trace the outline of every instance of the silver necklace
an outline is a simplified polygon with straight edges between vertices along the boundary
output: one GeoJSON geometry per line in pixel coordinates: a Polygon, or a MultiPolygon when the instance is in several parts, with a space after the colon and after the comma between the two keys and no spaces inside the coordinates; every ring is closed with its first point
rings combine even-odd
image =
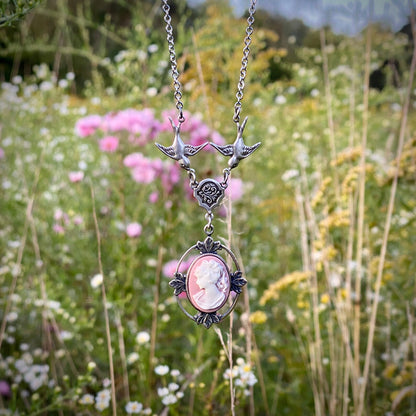
{"type": "Polygon", "coordinates": [[[178,262],[175,273],[169,284],[174,288],[174,294],[182,311],[192,320],[209,328],[212,324],[220,322],[231,313],[237,303],[238,297],[247,281],[244,277],[235,255],[231,250],[219,241],[215,241],[212,237],[214,230],[212,222],[214,217],[212,210],[220,204],[226,190],[232,169],[236,168],[241,160],[249,156],[260,146],[260,142],[252,146],[246,146],[243,139],[243,134],[247,121],[247,116],[240,125],[240,119],[250,47],[252,39],[254,18],[257,0],[250,0],[249,14],[245,33],[243,53],[234,109],[233,120],[237,127],[237,136],[233,144],[221,146],[211,142],[207,142],[197,146],[185,144],[180,137],[180,128],[185,121],[182,98],[182,86],[179,80],[179,73],[177,64],[173,31],[168,0],[162,0],[173,83],[175,105],[178,112],[178,124],[169,118],[174,134],[174,139],[172,145],[168,147],[156,143],[157,147],[167,156],[179,162],[180,166],[187,172],[189,179],[189,184],[199,205],[206,210],[205,216],[207,223],[204,228],[206,236],[205,241],[199,241],[185,252],[178,262]],[[195,169],[191,168],[190,157],[195,155],[207,145],[211,145],[223,155],[229,157],[228,166],[223,171],[223,180],[220,182],[212,178],[206,178],[198,182],[195,169]],[[196,250],[200,253],[192,262],[185,273],[179,272],[182,265],[196,250]],[[190,304],[198,313],[191,314],[182,302],[180,296],[184,291],[190,304]],[[218,252],[223,253],[233,267],[228,267],[227,262],[218,252]]]}

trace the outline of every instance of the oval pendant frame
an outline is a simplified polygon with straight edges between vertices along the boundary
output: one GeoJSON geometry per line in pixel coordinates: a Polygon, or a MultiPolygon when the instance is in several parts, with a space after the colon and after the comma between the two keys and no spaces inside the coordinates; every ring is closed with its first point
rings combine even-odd
{"type": "Polygon", "coordinates": [[[223,245],[220,241],[213,241],[212,237],[207,237],[204,242],[199,242],[187,250],[182,256],[178,262],[175,272],[174,279],[168,284],[175,288],[175,293],[178,305],[184,314],[199,325],[202,324],[208,329],[212,324],[221,322],[232,312],[235,307],[242,289],[247,282],[242,276],[242,272],[235,254],[227,247],[223,245]],[[181,264],[184,262],[185,258],[189,256],[193,250],[198,250],[200,253],[188,268],[186,272],[188,273],[192,265],[200,258],[209,254],[218,257],[227,267],[229,274],[229,286],[228,295],[225,301],[219,308],[209,312],[202,311],[196,307],[190,299],[188,291],[188,276],[179,272],[181,264]],[[188,301],[193,308],[199,312],[194,316],[186,310],[179,297],[182,292],[186,293],[188,301]],[[223,258],[216,253],[220,250],[224,250],[231,258],[236,270],[232,272],[223,258]],[[219,314],[217,312],[224,308],[231,295],[231,292],[236,293],[229,307],[223,313],[219,314]]]}

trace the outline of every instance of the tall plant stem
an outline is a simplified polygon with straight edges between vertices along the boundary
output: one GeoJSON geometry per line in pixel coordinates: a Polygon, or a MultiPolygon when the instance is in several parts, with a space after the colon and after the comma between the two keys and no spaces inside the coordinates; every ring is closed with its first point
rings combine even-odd
{"type": "MultiPolygon", "coordinates": [[[[364,225],[365,203],[366,164],[366,153],[368,129],[368,114],[369,86],[371,51],[371,42],[372,30],[370,25],[367,29],[366,38],[365,61],[365,68],[363,90],[363,126],[362,131],[360,167],[358,186],[358,207],[357,230],[356,263],[355,289],[355,294],[353,330],[353,343],[355,372],[359,378],[360,375],[360,323],[361,301],[362,260],[363,248],[364,225]]],[[[353,387],[358,391],[358,378],[354,383],[353,387]]]]}
{"type": "MultiPolygon", "coordinates": [[[[332,160],[335,160],[337,152],[336,153],[335,136],[335,131],[333,118],[332,99],[332,94],[329,76],[328,62],[328,58],[326,48],[326,43],[325,30],[323,27],[320,31],[320,38],[322,58],[325,89],[325,96],[327,112],[327,119],[329,131],[329,139],[331,155],[332,160]]],[[[338,173],[336,168],[334,168],[332,173],[333,173],[335,188],[336,199],[339,201],[340,194],[338,173]]]]}
{"type": "MultiPolygon", "coordinates": [[[[371,307],[371,311],[368,334],[368,338],[362,379],[363,381],[360,387],[359,405],[357,413],[357,416],[361,416],[363,414],[365,394],[367,385],[373,347],[375,329],[378,306],[380,299],[380,290],[381,286],[389,235],[394,207],[399,175],[399,163],[402,155],[408,116],[410,101],[416,66],[416,44],[414,44],[412,59],[409,74],[409,79],[403,106],[396,158],[397,164],[391,187],[383,237],[375,284],[373,305],[371,307]]],[[[415,16],[412,8],[411,23],[413,35],[415,36],[415,16]]]]}
{"type": "MultiPolygon", "coordinates": [[[[45,336],[44,349],[50,353],[51,373],[56,384],[58,384],[58,376],[56,366],[55,354],[53,354],[54,348],[51,332],[49,324],[53,316],[48,306],[48,300],[45,282],[44,268],[44,264],[41,257],[40,244],[39,246],[38,236],[33,215],[33,209],[28,212],[28,220],[31,233],[33,250],[34,250],[36,265],[39,271],[39,275],[42,303],[42,321],[43,335],[45,336]]],[[[18,164],[21,176],[25,185],[23,190],[27,199],[30,200],[29,189],[21,163],[18,164]]],[[[62,409],[58,410],[59,415],[63,415],[62,409]]],[[[41,161],[39,164],[39,175],[40,173],[41,161]]],[[[43,160],[43,154],[42,152],[41,160],[43,160]]]]}
{"type": "Polygon", "coordinates": [[[192,36],[192,41],[195,51],[195,56],[199,81],[202,88],[203,100],[205,105],[206,113],[211,127],[213,125],[212,121],[211,108],[209,104],[209,99],[208,99],[206,83],[205,83],[203,71],[197,41],[194,29],[191,30],[192,36]]]}
{"type": "Polygon", "coordinates": [[[157,327],[158,307],[160,295],[160,282],[163,260],[163,256],[164,248],[159,244],[158,255],[156,274],[155,276],[156,280],[154,286],[154,292],[153,309],[152,318],[151,337],[151,341],[149,357],[149,380],[153,379],[152,378],[153,370],[155,355],[156,343],[157,331],[157,327]]]}
{"type": "Polygon", "coordinates": [[[115,378],[114,374],[113,353],[111,342],[111,336],[106,294],[104,274],[102,264],[101,241],[101,236],[99,228],[98,223],[96,212],[95,195],[92,183],[90,183],[90,187],[92,203],[93,213],[93,217],[96,235],[97,245],[97,255],[99,271],[103,278],[103,281],[101,286],[102,290],[102,302],[104,311],[105,325],[107,346],[109,362],[110,377],[111,383],[111,388],[112,408],[113,416],[117,415],[116,395],[115,388],[115,378]]]}
{"type": "MultiPolygon", "coordinates": [[[[322,339],[319,318],[319,296],[318,280],[314,251],[313,243],[310,250],[311,254],[309,258],[310,270],[310,277],[309,282],[310,286],[312,309],[312,322],[314,330],[314,339],[309,348],[311,369],[316,382],[317,394],[314,394],[315,410],[316,416],[323,416],[325,413],[325,398],[327,395],[327,383],[325,377],[322,361],[323,357],[322,350],[322,339]]],[[[304,166],[301,166],[301,178],[303,189],[303,199],[305,211],[306,224],[309,229],[309,235],[312,242],[316,239],[318,234],[317,223],[310,201],[307,178],[304,166]]]]}
{"type": "MultiPolygon", "coordinates": [[[[230,316],[229,326],[228,349],[228,357],[230,369],[230,401],[231,415],[235,416],[235,393],[234,389],[232,373],[233,365],[233,326],[234,316],[232,312],[230,316]]],[[[227,243],[229,249],[231,247],[232,233],[232,202],[230,197],[228,198],[227,221],[227,243]]]]}
{"type": "Polygon", "coordinates": [[[123,373],[123,382],[124,398],[128,401],[130,401],[129,384],[128,376],[127,363],[125,348],[124,337],[124,329],[122,325],[120,315],[118,311],[116,313],[115,321],[117,329],[119,349],[121,362],[123,373]]]}
{"type": "Polygon", "coordinates": [[[30,193],[27,197],[28,200],[26,208],[25,217],[22,236],[20,242],[16,261],[12,275],[12,280],[3,313],[3,317],[0,328],[0,351],[2,344],[7,324],[7,317],[10,311],[12,304],[12,300],[16,287],[18,278],[21,274],[21,269],[24,251],[26,246],[27,237],[34,204],[38,185],[43,158],[43,152],[42,152],[34,174],[34,181],[30,193]]]}

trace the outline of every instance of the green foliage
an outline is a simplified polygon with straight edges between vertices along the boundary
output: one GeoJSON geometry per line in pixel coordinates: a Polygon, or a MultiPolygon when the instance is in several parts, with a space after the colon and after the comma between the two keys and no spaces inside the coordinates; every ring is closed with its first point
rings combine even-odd
{"type": "MultiPolygon", "coordinates": [[[[247,283],[233,316],[232,345],[232,371],[221,341],[227,343],[229,320],[208,331],[184,317],[161,270],[204,236],[204,212],[187,198],[188,178],[183,170],[180,181],[168,192],[159,178],[147,184],[135,182],[122,160],[135,151],[153,160],[160,156],[152,141],[139,144],[125,131],[112,132],[120,142],[115,153],[100,151],[99,142],[108,132],[101,130],[82,138],[73,131],[79,118],[95,114],[109,117],[128,107],[153,109],[155,118],[161,121],[161,112],[174,106],[168,71],[168,56],[163,29],[149,32],[159,18],[152,2],[144,2],[143,14],[124,3],[129,25],[119,31],[112,17],[97,9],[103,26],[93,24],[92,9],[85,1],[71,15],[68,4],[61,1],[60,32],[67,43],[65,25],[72,29],[74,45],[65,44],[67,56],[85,58],[95,69],[80,97],[73,92],[82,67],[69,60],[54,67],[38,62],[26,77],[15,76],[1,86],[0,189],[0,318],[5,324],[1,346],[0,377],[12,390],[0,399],[0,410],[30,414],[111,414],[110,375],[105,310],[108,314],[118,414],[127,414],[126,405],[137,401],[154,414],[224,415],[230,413],[230,374],[234,374],[236,414],[277,415],[310,415],[319,407],[323,414],[356,414],[359,403],[354,388],[363,381],[347,366],[349,346],[362,372],[364,364],[389,200],[397,172],[397,191],[381,281],[374,340],[363,415],[414,414],[414,317],[416,221],[414,108],[415,96],[412,88],[403,152],[398,158],[396,151],[409,73],[406,53],[407,39],[373,28],[371,66],[376,69],[388,58],[400,60],[400,75],[386,67],[387,85],[383,91],[369,90],[367,111],[363,105],[364,40],[329,36],[324,51],[316,47],[321,34],[313,32],[310,45],[292,50],[289,63],[274,31],[255,28],[242,114],[250,116],[243,136],[248,145],[262,140],[262,146],[232,174],[244,182],[244,197],[233,202],[228,217],[215,216],[215,234],[222,242],[228,240],[228,224],[232,220],[231,247],[242,256],[247,283]],[[357,231],[360,175],[363,154],[365,158],[364,226],[361,234],[357,231]],[[290,67],[289,79],[272,79],[273,62],[290,67]],[[141,235],[133,238],[126,233],[127,224],[141,223],[141,235]],[[365,121],[368,125],[366,152],[361,145],[365,121]],[[71,183],[69,172],[84,172],[81,179],[71,183]],[[354,322],[358,322],[358,347],[354,346],[354,322]],[[325,81],[322,63],[327,57],[329,72],[325,81]],[[165,388],[177,401],[167,405],[165,388]],[[361,260],[361,279],[357,274],[358,256],[361,260]],[[93,208],[101,237],[98,242],[93,208]],[[332,124],[328,122],[328,108],[332,109],[332,124]],[[401,88],[393,87],[398,74],[401,88]],[[98,256],[100,242],[102,275],[98,256]]],[[[183,76],[185,108],[224,135],[228,143],[234,141],[233,104],[241,57],[245,20],[233,18],[222,2],[214,3],[189,28],[190,13],[181,2],[175,18],[178,56],[183,76]]],[[[199,178],[220,176],[227,160],[207,152],[192,159],[199,178]]],[[[16,36],[3,56],[30,49],[32,36],[19,48],[16,36]]],[[[172,138],[171,129],[158,135],[156,141],[167,145],[172,138]]],[[[55,55],[58,46],[48,36],[39,51],[50,41],[55,55]]],[[[193,130],[183,135],[186,142],[193,130]]]]}
{"type": "Polygon", "coordinates": [[[0,27],[4,26],[8,26],[21,20],[33,9],[41,4],[44,0],[0,0],[0,27]]]}

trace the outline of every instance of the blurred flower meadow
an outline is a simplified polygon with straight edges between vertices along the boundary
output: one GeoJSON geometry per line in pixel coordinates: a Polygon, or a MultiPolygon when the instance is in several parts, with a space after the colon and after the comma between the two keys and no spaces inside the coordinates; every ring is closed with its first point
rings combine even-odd
{"type": "MultiPolygon", "coordinates": [[[[262,147],[233,171],[223,204],[215,212],[214,237],[236,252],[248,282],[231,317],[207,330],[191,321],[179,309],[170,284],[182,253],[204,237],[205,213],[195,202],[186,172],[159,152],[154,143],[170,146],[173,135],[169,117],[176,119],[163,20],[159,2],[73,2],[63,0],[15,6],[8,25],[1,19],[0,98],[0,415],[255,415],[408,416],[416,414],[416,103],[414,21],[397,34],[375,23],[353,38],[332,33],[330,28],[314,29],[258,10],[241,115],[249,116],[243,140],[249,145],[262,140],[262,147]]],[[[172,8],[186,120],[180,131],[185,142],[196,146],[208,140],[220,145],[233,142],[237,133],[232,119],[246,22],[234,15],[226,2],[215,1],[193,8],[178,0],[172,8]]],[[[228,161],[209,146],[191,160],[198,180],[208,177],[220,179],[228,161]]],[[[182,263],[180,273],[190,266],[192,258],[182,263]]]]}

